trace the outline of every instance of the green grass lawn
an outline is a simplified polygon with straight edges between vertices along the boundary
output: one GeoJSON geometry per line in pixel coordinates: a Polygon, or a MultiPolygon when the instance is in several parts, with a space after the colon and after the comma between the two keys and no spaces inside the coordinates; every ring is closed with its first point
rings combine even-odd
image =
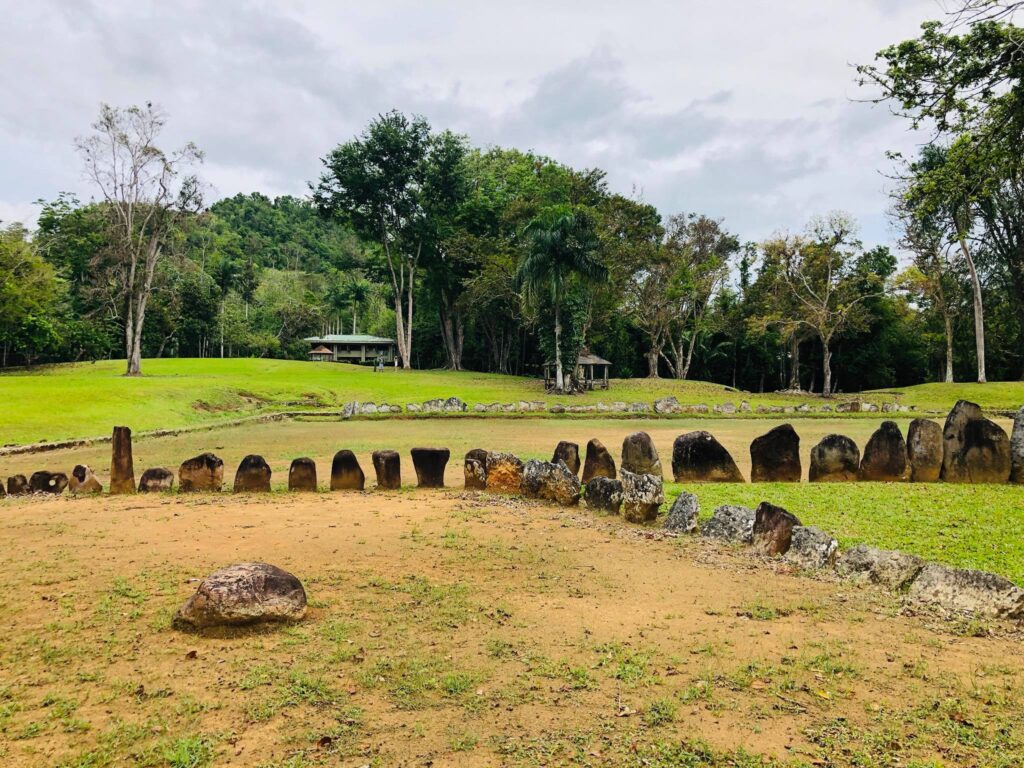
{"type": "MultiPolygon", "coordinates": [[[[257,359],[146,359],[143,378],[124,378],[122,361],[61,365],[0,375],[0,395],[7,411],[0,429],[0,446],[106,435],[114,424],[131,424],[136,431],[178,428],[229,420],[260,413],[299,408],[337,408],[351,400],[405,404],[440,397],[458,396],[470,404],[530,400],[579,404],[616,401],[649,401],[672,394],[682,403],[712,405],[746,399],[753,405],[795,405],[816,400],[811,396],[742,393],[720,385],[665,379],[612,380],[610,391],[597,391],[571,397],[546,395],[539,379],[469,372],[387,370],[381,374],[360,366],[257,359]]],[[[875,403],[897,401],[935,410],[945,410],[964,395],[990,408],[1011,409],[1024,402],[1024,382],[986,385],[930,385],[863,395],[875,403]]]]}
{"type": "MultiPolygon", "coordinates": [[[[1024,587],[1024,487],[1018,486],[886,483],[802,484],[771,483],[765,484],[698,484],[685,487],[700,500],[701,516],[706,521],[720,504],[737,504],[753,508],[764,499],[789,510],[806,525],[816,525],[835,536],[843,548],[862,543],[889,549],[897,549],[952,566],[980,569],[998,573],[1024,587]]],[[[667,483],[666,495],[671,502],[684,486],[667,483]]]]}

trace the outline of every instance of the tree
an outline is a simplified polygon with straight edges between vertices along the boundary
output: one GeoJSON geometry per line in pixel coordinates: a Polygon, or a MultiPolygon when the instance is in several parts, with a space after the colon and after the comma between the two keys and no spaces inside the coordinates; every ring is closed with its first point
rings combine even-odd
{"type": "Polygon", "coordinates": [[[525,232],[529,242],[529,253],[520,264],[515,277],[516,286],[523,291],[524,300],[536,307],[549,307],[553,317],[553,341],[556,388],[558,392],[566,392],[566,387],[562,356],[562,320],[563,306],[572,287],[579,283],[596,282],[606,277],[607,271],[594,256],[598,244],[592,221],[585,212],[560,206],[547,211],[528,225],[525,232]]]}
{"type": "Polygon", "coordinates": [[[51,317],[60,287],[54,269],[41,257],[28,239],[26,230],[18,223],[0,230],[0,340],[3,344],[3,366],[7,365],[8,351],[11,347],[22,354],[30,365],[38,353],[57,341],[51,317]]]}
{"type": "Polygon", "coordinates": [[[181,176],[184,170],[203,159],[201,153],[192,142],[168,155],[155,144],[167,120],[163,113],[148,103],[143,107],[116,108],[103,104],[92,134],[75,141],[88,177],[102,196],[110,216],[110,243],[120,274],[120,282],[126,309],[124,327],[127,364],[126,376],[141,375],[142,339],[147,306],[157,265],[162,257],[165,240],[178,215],[196,208],[200,201],[198,179],[194,176],[181,176]]]}

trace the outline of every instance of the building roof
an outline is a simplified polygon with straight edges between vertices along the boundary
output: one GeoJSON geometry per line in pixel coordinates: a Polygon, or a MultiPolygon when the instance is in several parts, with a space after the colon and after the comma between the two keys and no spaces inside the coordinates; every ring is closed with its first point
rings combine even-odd
{"type": "Polygon", "coordinates": [[[610,361],[593,354],[586,353],[584,354],[580,354],[578,358],[578,364],[585,365],[611,365],[610,361]]]}
{"type": "Polygon", "coordinates": [[[322,354],[333,354],[332,350],[331,350],[324,346],[320,345],[311,350],[310,350],[309,354],[313,355],[322,354]]]}
{"type": "Polygon", "coordinates": [[[340,334],[331,334],[321,337],[309,337],[304,340],[310,343],[322,345],[343,343],[352,344],[393,344],[397,343],[393,339],[371,335],[357,334],[352,335],[340,334]]]}

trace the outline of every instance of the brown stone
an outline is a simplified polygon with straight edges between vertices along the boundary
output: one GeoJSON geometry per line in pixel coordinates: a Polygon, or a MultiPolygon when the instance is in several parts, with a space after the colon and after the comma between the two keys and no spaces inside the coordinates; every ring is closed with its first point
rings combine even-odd
{"type": "Polygon", "coordinates": [[[67,474],[59,472],[37,471],[30,476],[29,483],[29,488],[32,493],[48,493],[58,495],[62,493],[68,485],[69,480],[67,474]]]}
{"type": "Polygon", "coordinates": [[[318,489],[316,464],[314,460],[306,457],[294,459],[290,466],[288,478],[288,491],[299,491],[314,492],[318,489]]]}
{"type": "Polygon", "coordinates": [[[782,424],[751,442],[750,450],[752,466],[751,475],[751,482],[800,482],[802,475],[802,468],[799,449],[800,439],[798,435],[790,424],[782,424]]]}
{"type": "Polygon", "coordinates": [[[898,425],[892,421],[885,421],[872,435],[865,447],[860,469],[860,479],[864,481],[887,482],[898,482],[904,479],[907,469],[907,446],[898,425]]]}
{"type": "Polygon", "coordinates": [[[275,566],[264,563],[240,563],[214,572],[201,581],[195,594],[186,601],[175,616],[175,624],[198,628],[252,624],[259,622],[298,620],[304,615],[307,602],[305,591],[300,581],[294,575],[275,566]]]}
{"type": "Polygon", "coordinates": [[[1022,407],[1015,416],[1011,436],[1011,476],[1010,481],[1019,484],[1024,484],[1024,407],[1022,407]]]}
{"type": "Polygon", "coordinates": [[[947,418],[943,432],[944,443],[942,477],[946,482],[971,483],[1005,483],[1009,479],[1011,466],[1010,438],[1001,427],[982,416],[979,405],[965,401],[958,401],[947,418]]]}
{"type": "Polygon", "coordinates": [[[586,455],[583,468],[582,483],[588,483],[592,478],[603,477],[614,479],[616,475],[616,466],[613,458],[601,441],[595,438],[588,442],[586,448],[586,455]]]}
{"type": "Polygon", "coordinates": [[[256,455],[246,455],[240,463],[235,476],[233,487],[233,493],[262,492],[269,492],[271,488],[271,469],[262,456],[256,455]]]}
{"type": "Polygon", "coordinates": [[[376,475],[376,488],[384,490],[394,490],[401,488],[401,475],[400,456],[396,451],[390,450],[373,451],[372,460],[376,475]]]}
{"type": "Polygon", "coordinates": [[[917,417],[909,426],[907,437],[907,450],[910,467],[910,481],[915,482],[936,482],[940,479],[943,460],[943,429],[937,422],[917,417]]]}
{"type": "Polygon", "coordinates": [[[551,463],[556,464],[560,461],[563,461],[568,469],[575,475],[579,474],[581,464],[579,456],[579,448],[578,444],[566,441],[560,441],[554,451],[551,463]]]}
{"type": "Polygon", "coordinates": [[[483,449],[473,449],[465,454],[464,463],[464,474],[465,488],[471,490],[482,490],[486,488],[487,474],[487,451],[483,449]]]}
{"type": "Polygon", "coordinates": [[[187,460],[180,465],[178,474],[179,480],[179,487],[182,492],[219,492],[223,484],[223,461],[214,454],[207,452],[187,460]]]}
{"type": "Polygon", "coordinates": [[[646,432],[636,432],[627,436],[623,442],[620,468],[635,474],[648,474],[663,477],[662,465],[653,441],[646,432]]]}
{"type": "Polygon", "coordinates": [[[450,450],[446,448],[421,448],[411,448],[411,455],[417,479],[417,486],[423,488],[444,488],[444,478],[446,466],[450,458],[450,450]]]}
{"type": "Polygon", "coordinates": [[[88,466],[79,464],[75,466],[69,479],[69,490],[71,494],[77,495],[94,494],[101,493],[103,489],[102,485],[88,466]]]}
{"type": "Polygon", "coordinates": [[[150,493],[169,492],[173,490],[174,482],[174,475],[172,471],[166,468],[159,467],[146,469],[140,478],[138,489],[139,493],[150,493]]]}
{"type": "Polygon", "coordinates": [[[522,486],[524,466],[522,461],[512,454],[488,452],[486,463],[486,489],[493,492],[506,493],[519,493],[522,486]]]}
{"type": "Polygon", "coordinates": [[[28,480],[24,474],[18,474],[17,475],[9,476],[7,480],[7,495],[14,496],[23,495],[29,493],[29,485],[28,480]]]}
{"type": "Polygon", "coordinates": [[[133,464],[131,429],[125,426],[117,426],[113,428],[110,486],[110,494],[130,494],[136,492],[136,488],[133,464]]]}
{"type": "Polygon", "coordinates": [[[356,456],[351,450],[344,449],[337,452],[333,458],[330,487],[332,491],[343,490],[364,490],[365,484],[365,476],[356,456]]]}
{"type": "Polygon", "coordinates": [[[677,437],[673,445],[672,466],[675,482],[744,482],[744,478],[730,453],[708,431],[695,431],[677,437]]]}
{"type": "Polygon", "coordinates": [[[831,434],[825,437],[812,449],[810,457],[809,482],[846,482],[859,480],[860,456],[859,448],[853,440],[843,435],[831,434]]]}
{"type": "Polygon", "coordinates": [[[524,464],[522,487],[522,493],[528,498],[547,500],[565,506],[575,506],[580,501],[581,487],[578,477],[565,465],[564,461],[548,462],[537,460],[530,460],[524,464]]]}
{"type": "Polygon", "coordinates": [[[790,548],[794,528],[801,525],[799,519],[784,509],[763,501],[756,509],[752,537],[752,546],[764,554],[769,556],[784,555],[790,548]]]}

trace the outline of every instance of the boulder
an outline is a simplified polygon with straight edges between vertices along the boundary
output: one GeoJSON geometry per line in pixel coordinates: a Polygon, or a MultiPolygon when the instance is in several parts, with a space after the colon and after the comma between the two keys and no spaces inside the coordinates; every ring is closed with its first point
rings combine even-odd
{"type": "Polygon", "coordinates": [[[1016,415],[1014,420],[1010,444],[1011,444],[1011,474],[1010,481],[1019,484],[1024,484],[1024,407],[1022,407],[1016,415]]]}
{"type": "Polygon", "coordinates": [[[240,463],[235,476],[233,487],[233,493],[260,492],[270,492],[271,469],[262,456],[256,455],[246,455],[240,463]]]}
{"type": "Polygon", "coordinates": [[[623,499],[623,490],[621,481],[603,476],[596,476],[587,482],[585,487],[586,493],[585,498],[588,508],[607,512],[613,514],[619,514],[623,499]]]}
{"type": "Polygon", "coordinates": [[[666,518],[664,525],[665,530],[678,533],[694,534],[698,532],[699,501],[695,495],[684,491],[680,493],[673,503],[666,518]]]}
{"type": "Polygon", "coordinates": [[[976,404],[961,400],[953,408],[947,418],[943,432],[944,443],[942,477],[946,482],[969,483],[1004,483],[1009,479],[1011,466],[1010,441],[1004,430],[996,424],[983,417],[980,407],[976,404]]]}
{"type": "Polygon", "coordinates": [[[663,483],[661,474],[635,473],[623,468],[620,472],[620,478],[622,486],[623,500],[622,516],[627,522],[640,523],[652,521],[656,519],[660,506],[664,501],[663,483]]]}
{"type": "Polygon", "coordinates": [[[859,544],[844,552],[836,564],[836,570],[841,575],[883,586],[894,591],[900,591],[913,581],[926,563],[919,557],[895,550],[884,550],[865,545],[859,544]]]}
{"type": "Polygon", "coordinates": [[[376,476],[376,488],[384,490],[395,490],[401,488],[401,468],[400,455],[395,450],[379,450],[372,453],[372,463],[374,467],[376,476]]]}
{"type": "Polygon", "coordinates": [[[551,462],[556,463],[559,461],[563,461],[571,472],[575,475],[579,474],[580,467],[579,448],[578,444],[566,441],[560,441],[555,448],[551,462]]]}
{"type": "Polygon", "coordinates": [[[112,441],[112,452],[109,493],[114,494],[128,494],[135,493],[136,489],[134,474],[131,433],[131,429],[125,426],[117,426],[113,428],[112,441]]]}
{"type": "Polygon", "coordinates": [[[729,505],[723,505],[715,509],[712,518],[703,527],[701,532],[704,537],[720,539],[729,542],[749,544],[751,542],[756,515],[755,510],[741,506],[729,505]]]}
{"type": "Polygon", "coordinates": [[[178,473],[179,483],[179,489],[183,492],[219,492],[223,484],[223,461],[214,454],[207,452],[187,460],[180,465],[178,473]]]}
{"type": "Polygon", "coordinates": [[[202,580],[195,593],[181,606],[175,617],[175,624],[196,628],[241,625],[263,622],[296,620],[303,617],[306,607],[306,595],[302,584],[294,575],[275,566],[264,563],[241,563],[218,570],[202,580]]]}
{"type": "Polygon", "coordinates": [[[622,450],[621,469],[636,474],[644,474],[657,475],[660,479],[663,475],[662,468],[658,453],[650,436],[644,432],[636,432],[629,435],[623,440],[622,450]]]}
{"type": "Polygon", "coordinates": [[[69,481],[68,477],[65,473],[59,472],[37,471],[30,476],[29,483],[29,490],[33,493],[48,493],[58,495],[62,493],[68,485],[69,481]]]}
{"type": "Polygon", "coordinates": [[[750,450],[752,466],[751,475],[751,482],[800,482],[802,474],[800,454],[800,438],[790,424],[782,424],[751,442],[750,450]]]}
{"type": "Polygon", "coordinates": [[[468,405],[458,397],[450,397],[446,399],[440,398],[433,399],[423,402],[419,409],[423,412],[442,412],[451,413],[464,412],[468,411],[468,405]]]}
{"type": "Polygon", "coordinates": [[[167,492],[173,490],[174,480],[174,474],[168,469],[160,467],[161,468],[150,468],[145,470],[140,478],[139,482],[138,491],[142,493],[167,492]]]}
{"type": "Polygon", "coordinates": [[[351,450],[344,449],[337,452],[333,458],[332,463],[330,486],[331,491],[344,490],[364,490],[365,482],[365,475],[355,455],[351,450]]]}
{"type": "Polygon", "coordinates": [[[517,457],[511,454],[503,453],[488,452],[486,460],[486,489],[493,492],[508,493],[518,493],[521,489],[523,478],[523,462],[517,457]]]}
{"type": "Polygon", "coordinates": [[[924,566],[910,585],[907,595],[908,600],[913,603],[935,606],[948,612],[969,614],[979,616],[1015,620],[1024,619],[1024,591],[1005,578],[986,572],[957,568],[931,563],[924,566]]]}
{"type": "Polygon", "coordinates": [[[697,431],[678,436],[673,444],[672,465],[675,482],[743,482],[744,480],[730,453],[707,431],[697,431]]]}
{"type": "Polygon", "coordinates": [[[103,489],[102,485],[88,466],[79,464],[75,466],[69,479],[68,487],[71,494],[94,494],[101,493],[103,489]]]}
{"type": "Polygon", "coordinates": [[[523,469],[522,492],[526,497],[551,501],[564,506],[574,506],[579,502],[581,489],[580,483],[577,477],[563,461],[553,462],[546,462],[538,460],[528,460],[523,469]]]}
{"type": "Polygon", "coordinates": [[[943,459],[943,429],[937,422],[917,417],[909,426],[907,437],[907,451],[910,468],[910,482],[935,482],[940,479],[943,459]]]}
{"type": "Polygon", "coordinates": [[[486,488],[487,472],[487,451],[483,449],[473,449],[465,454],[464,463],[464,470],[465,488],[468,490],[482,490],[486,488]]]}
{"type": "Polygon", "coordinates": [[[770,556],[783,555],[787,553],[791,546],[791,541],[794,529],[802,525],[798,518],[783,508],[771,504],[765,501],[758,506],[755,512],[755,520],[752,532],[752,546],[764,554],[770,556]]]}
{"type": "Polygon", "coordinates": [[[825,437],[812,449],[810,457],[809,482],[843,482],[856,481],[859,475],[860,459],[860,452],[855,442],[845,435],[831,434],[825,437]]]}
{"type": "Polygon", "coordinates": [[[450,457],[450,450],[446,448],[411,448],[411,455],[417,479],[418,487],[425,488],[444,488],[444,473],[450,457]]]}
{"type": "Polygon", "coordinates": [[[7,480],[7,494],[11,496],[23,495],[29,493],[29,487],[28,480],[22,473],[17,475],[9,476],[7,480]]]}
{"type": "Polygon", "coordinates": [[[860,479],[865,481],[888,482],[898,482],[904,479],[907,468],[907,446],[898,425],[892,421],[885,421],[872,435],[865,447],[860,469],[860,479]]]}
{"type": "Polygon", "coordinates": [[[288,481],[288,491],[300,491],[315,492],[318,488],[316,463],[313,459],[306,457],[301,457],[293,460],[289,468],[288,481]]]}
{"type": "Polygon", "coordinates": [[[654,412],[660,414],[674,414],[681,413],[683,409],[675,396],[669,396],[653,401],[653,408],[654,412]]]}
{"type": "Polygon", "coordinates": [[[585,462],[584,461],[582,481],[586,484],[596,477],[616,478],[616,466],[613,458],[600,440],[595,438],[587,442],[585,462]]]}
{"type": "Polygon", "coordinates": [[[838,542],[829,534],[814,526],[796,526],[792,531],[790,547],[784,556],[787,561],[800,568],[808,570],[813,570],[833,565],[838,553],[838,542]]]}

